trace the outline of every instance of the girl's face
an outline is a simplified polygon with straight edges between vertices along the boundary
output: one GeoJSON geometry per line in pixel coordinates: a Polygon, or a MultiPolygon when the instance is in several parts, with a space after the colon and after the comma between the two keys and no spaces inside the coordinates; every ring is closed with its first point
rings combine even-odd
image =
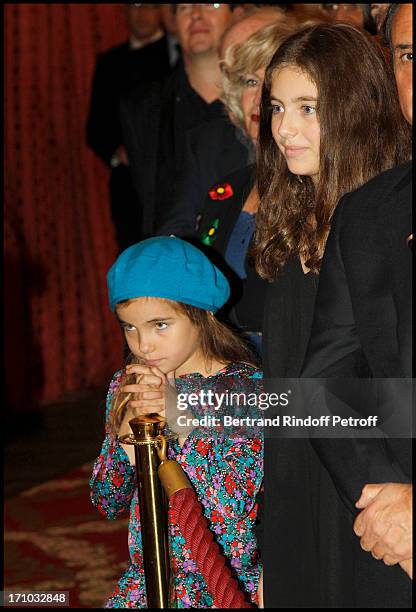
{"type": "Polygon", "coordinates": [[[170,303],[158,298],[141,297],[136,299],[127,305],[117,306],[116,312],[131,352],[137,357],[143,360],[146,365],[156,366],[165,374],[172,373],[176,376],[186,373],[198,371],[201,363],[199,332],[186,315],[174,309],[170,303]]]}
{"type": "Polygon", "coordinates": [[[265,67],[257,69],[254,73],[244,75],[244,87],[241,99],[241,105],[243,112],[245,129],[248,136],[255,142],[256,142],[258,136],[260,115],[259,112],[259,106],[261,97],[261,93],[265,71],[265,67]]]}
{"type": "Polygon", "coordinates": [[[295,67],[284,67],[276,71],[273,76],[270,97],[272,112],[271,126],[273,138],[286,160],[289,171],[297,175],[310,176],[316,185],[319,171],[320,128],[316,113],[317,99],[317,88],[307,75],[295,67]]]}

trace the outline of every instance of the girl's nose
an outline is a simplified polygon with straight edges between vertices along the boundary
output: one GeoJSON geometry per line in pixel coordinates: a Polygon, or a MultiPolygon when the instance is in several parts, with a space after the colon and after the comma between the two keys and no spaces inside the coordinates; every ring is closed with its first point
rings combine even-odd
{"type": "Polygon", "coordinates": [[[139,347],[140,352],[144,354],[149,354],[153,352],[154,350],[154,346],[152,342],[148,339],[143,337],[140,337],[140,335],[138,335],[138,339],[139,347]]]}
{"type": "Polygon", "coordinates": [[[286,112],[284,112],[278,130],[279,135],[284,139],[290,139],[294,137],[297,133],[297,128],[295,123],[286,112]]]}

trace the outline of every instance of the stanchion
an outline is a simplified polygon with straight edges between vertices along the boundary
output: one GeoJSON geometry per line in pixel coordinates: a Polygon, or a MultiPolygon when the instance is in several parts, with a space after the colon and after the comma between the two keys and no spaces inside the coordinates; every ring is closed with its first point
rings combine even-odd
{"type": "Polygon", "coordinates": [[[168,515],[166,499],[157,472],[160,462],[157,449],[159,437],[167,421],[155,413],[137,417],[129,421],[133,434],[128,434],[120,438],[122,443],[135,445],[135,454],[143,548],[143,560],[145,576],[147,603],[148,608],[162,609],[171,607],[170,596],[170,566],[167,517],[168,515]]]}

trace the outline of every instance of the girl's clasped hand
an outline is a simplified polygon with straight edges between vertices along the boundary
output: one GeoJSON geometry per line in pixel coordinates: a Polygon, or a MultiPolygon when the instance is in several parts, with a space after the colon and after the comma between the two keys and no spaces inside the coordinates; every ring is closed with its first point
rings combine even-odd
{"type": "Polygon", "coordinates": [[[160,369],[155,366],[149,366],[138,364],[130,364],[126,366],[126,375],[136,375],[137,379],[136,383],[124,385],[121,392],[132,394],[132,398],[128,401],[128,406],[129,412],[136,416],[152,413],[158,413],[164,417],[166,413],[166,391],[174,382],[174,372],[164,374],[160,369]]]}
{"type": "MultiPolygon", "coordinates": [[[[131,433],[130,420],[138,416],[156,413],[167,420],[169,427],[174,430],[177,401],[177,394],[175,384],[174,371],[164,374],[157,366],[148,366],[141,364],[130,364],[126,366],[126,376],[136,376],[137,382],[123,385],[120,390],[123,393],[130,395],[119,431],[119,436],[131,433]],[[171,418],[168,421],[168,414],[171,418]]],[[[131,464],[135,466],[135,455],[132,445],[122,444],[129,458],[131,464]]],[[[183,444],[185,438],[180,437],[180,443],[183,444]]]]}

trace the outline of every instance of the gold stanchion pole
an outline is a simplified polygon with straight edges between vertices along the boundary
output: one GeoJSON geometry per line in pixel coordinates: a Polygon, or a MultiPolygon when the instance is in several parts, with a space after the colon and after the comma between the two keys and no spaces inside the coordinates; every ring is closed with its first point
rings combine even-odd
{"type": "Polygon", "coordinates": [[[121,441],[126,444],[134,444],[135,450],[136,467],[143,547],[143,559],[145,575],[147,602],[148,608],[162,609],[169,608],[170,563],[169,558],[167,509],[166,499],[157,472],[160,462],[158,451],[159,440],[166,422],[162,417],[156,414],[147,414],[135,418],[129,421],[133,434],[122,436],[121,441]]]}

